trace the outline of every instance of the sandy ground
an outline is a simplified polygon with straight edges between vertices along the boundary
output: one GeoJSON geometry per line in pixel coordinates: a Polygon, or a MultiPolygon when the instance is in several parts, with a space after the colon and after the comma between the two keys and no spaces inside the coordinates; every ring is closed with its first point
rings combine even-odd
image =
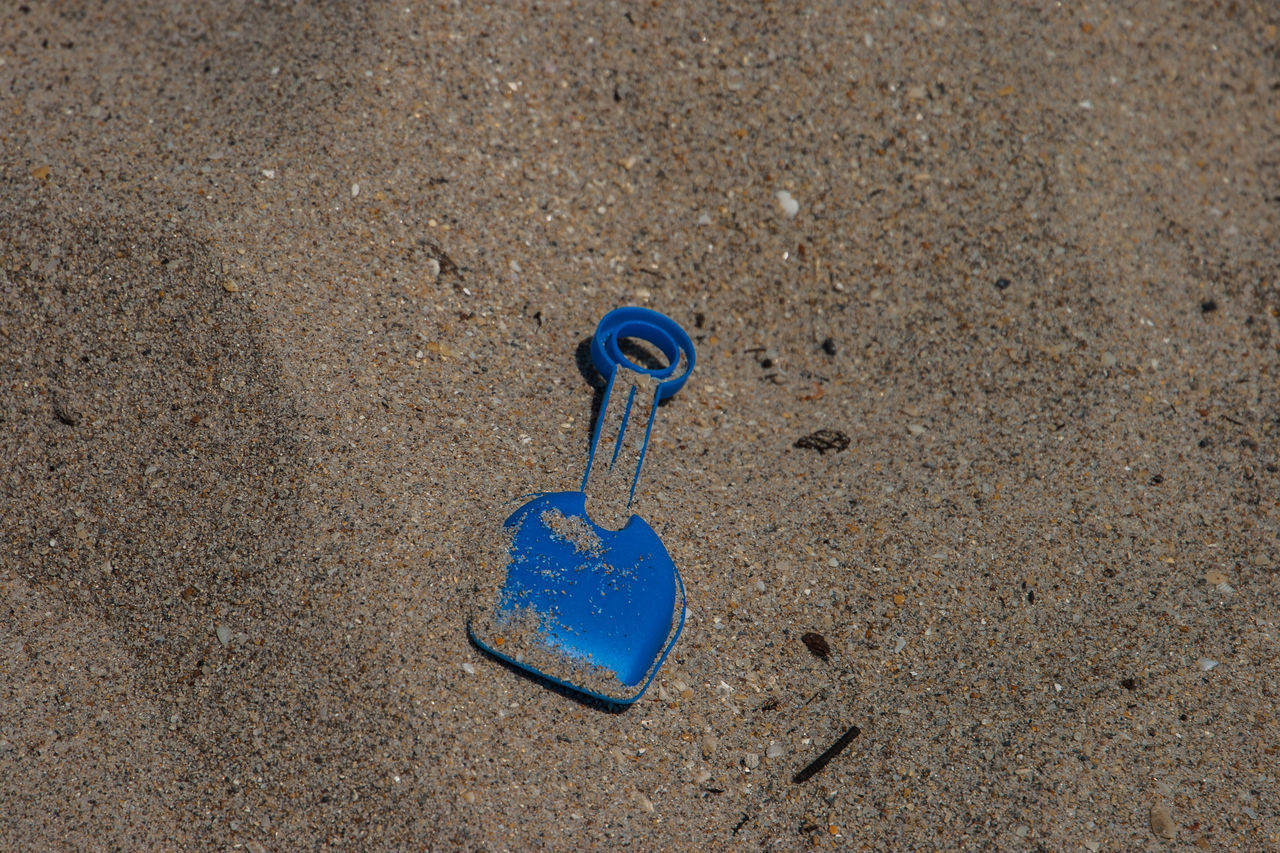
{"type": "Polygon", "coordinates": [[[1280,111],[1279,13],[1271,3],[958,5],[567,3],[471,8],[455,3],[27,3],[0,11],[0,848],[16,850],[381,850],[682,849],[1263,850],[1280,846],[1280,605],[1280,111]],[[661,411],[640,505],[684,575],[690,607],[684,634],[644,700],[615,714],[517,675],[468,643],[463,619],[477,581],[477,542],[521,493],[576,488],[585,460],[594,390],[580,347],[606,310],[644,304],[674,316],[695,336],[700,363],[686,387],[661,411]],[[792,777],[853,724],[862,734],[807,783],[792,777]],[[819,428],[843,432],[850,446],[821,452],[794,443],[819,428]],[[824,662],[800,640],[820,632],[832,650],[824,662]]]}

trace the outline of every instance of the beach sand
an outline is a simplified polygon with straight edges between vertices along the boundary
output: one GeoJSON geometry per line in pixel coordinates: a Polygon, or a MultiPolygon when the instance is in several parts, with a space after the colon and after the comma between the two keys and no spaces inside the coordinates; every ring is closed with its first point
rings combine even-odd
{"type": "Polygon", "coordinates": [[[1277,661],[1280,656],[1280,131],[1277,10],[1268,4],[1028,4],[984,11],[947,3],[878,7],[821,0],[812,4],[546,3],[473,9],[457,3],[18,3],[0,15],[0,849],[388,850],[681,849],[1263,850],[1280,846],[1277,661]],[[627,303],[664,311],[695,336],[697,370],[659,415],[636,505],[681,569],[689,600],[685,630],[645,698],[621,713],[549,688],[482,654],[467,638],[465,616],[495,565],[485,546],[520,495],[579,487],[599,390],[581,355],[599,317],[627,303]],[[792,778],[855,724],[861,735],[805,783],[792,778]],[[813,631],[831,647],[821,660],[800,638],[813,631]],[[800,442],[823,429],[849,442],[800,442]]]}

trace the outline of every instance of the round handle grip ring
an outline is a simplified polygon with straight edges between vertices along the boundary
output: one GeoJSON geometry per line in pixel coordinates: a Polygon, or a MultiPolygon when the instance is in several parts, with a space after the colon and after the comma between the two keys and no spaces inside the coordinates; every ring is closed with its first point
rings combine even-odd
{"type": "Polygon", "coordinates": [[[660,380],[657,391],[657,400],[666,399],[680,389],[692,371],[695,363],[695,352],[691,338],[675,321],[660,312],[638,306],[629,306],[612,310],[601,319],[593,336],[591,346],[592,360],[598,371],[608,380],[619,365],[660,380]],[[623,354],[619,342],[624,338],[634,338],[647,342],[661,351],[668,363],[662,368],[647,368],[632,361],[623,354]],[[685,370],[677,376],[673,375],[682,361],[680,354],[684,354],[685,370]]]}

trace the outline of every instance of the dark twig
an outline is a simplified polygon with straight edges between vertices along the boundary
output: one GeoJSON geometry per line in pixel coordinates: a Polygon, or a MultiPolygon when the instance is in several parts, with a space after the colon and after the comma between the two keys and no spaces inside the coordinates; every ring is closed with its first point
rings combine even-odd
{"type": "Polygon", "coordinates": [[[853,725],[829,748],[816,759],[793,776],[793,783],[800,784],[805,782],[823,769],[828,763],[845,749],[860,733],[860,729],[857,725],[853,725]]]}
{"type": "Polygon", "coordinates": [[[799,707],[803,708],[806,707],[821,695],[822,695],[826,692],[824,690],[820,689],[813,694],[808,700],[799,707]]]}

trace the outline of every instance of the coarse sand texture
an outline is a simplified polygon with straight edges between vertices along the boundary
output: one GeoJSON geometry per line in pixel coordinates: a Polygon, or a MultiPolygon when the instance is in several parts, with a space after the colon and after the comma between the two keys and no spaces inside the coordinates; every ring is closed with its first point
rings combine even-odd
{"type": "MultiPolygon", "coordinates": [[[[1280,5],[1270,2],[1162,3],[550,2],[14,2],[0,21],[0,851],[768,850],[1255,851],[1280,849],[1280,721],[1280,5]],[[631,705],[607,702],[527,674],[472,642],[468,621],[500,599],[514,545],[502,524],[535,495],[585,489],[582,509],[546,506],[526,518],[578,570],[634,515],[643,521],[682,581],[631,678],[648,686],[631,705]],[[607,385],[591,356],[598,321],[620,306],[660,311],[689,333],[697,371],[656,413],[634,497],[612,469],[582,483],[607,385]]],[[[647,370],[672,364],[663,338],[623,349],[642,410],[647,370]]],[[[512,608],[510,628],[547,633],[538,612],[512,608]]]]}

